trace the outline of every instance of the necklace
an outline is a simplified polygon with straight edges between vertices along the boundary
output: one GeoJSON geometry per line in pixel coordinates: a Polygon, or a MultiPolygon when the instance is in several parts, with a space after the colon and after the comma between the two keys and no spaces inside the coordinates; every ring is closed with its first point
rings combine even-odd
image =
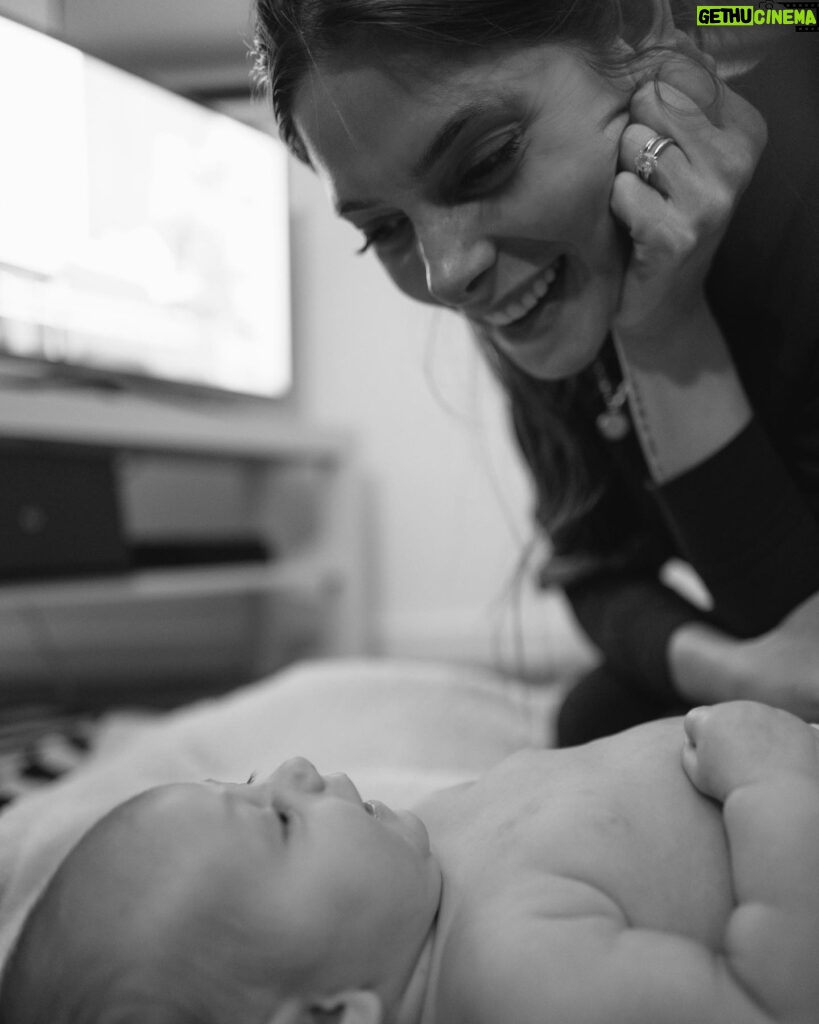
{"type": "Polygon", "coordinates": [[[627,411],[628,391],[626,381],[622,380],[615,390],[601,362],[597,360],[592,364],[599,392],[605,405],[605,410],[598,414],[595,420],[598,429],[602,436],[610,441],[618,441],[622,439],[630,432],[630,422],[627,411]]]}

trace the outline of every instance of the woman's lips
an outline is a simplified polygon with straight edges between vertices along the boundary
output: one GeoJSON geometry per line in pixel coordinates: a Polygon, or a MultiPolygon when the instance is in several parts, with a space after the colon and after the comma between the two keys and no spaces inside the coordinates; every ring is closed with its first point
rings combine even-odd
{"type": "Polygon", "coordinates": [[[531,339],[533,330],[536,334],[547,327],[558,304],[566,296],[566,257],[562,256],[552,265],[556,271],[556,275],[548,290],[527,313],[517,320],[505,326],[491,328],[500,340],[512,344],[520,344],[531,339]]]}
{"type": "Polygon", "coordinates": [[[502,308],[491,313],[484,314],[481,318],[489,327],[503,330],[513,326],[528,316],[545,299],[558,275],[563,257],[559,257],[534,279],[525,292],[506,304],[502,308]]]}

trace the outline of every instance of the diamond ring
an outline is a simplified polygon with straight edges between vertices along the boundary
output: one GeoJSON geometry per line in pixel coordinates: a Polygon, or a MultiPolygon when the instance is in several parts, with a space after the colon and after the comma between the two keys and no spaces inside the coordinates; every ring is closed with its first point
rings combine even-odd
{"type": "Polygon", "coordinates": [[[668,136],[654,135],[645,143],[637,155],[634,162],[635,172],[644,182],[649,183],[652,175],[656,169],[659,156],[668,145],[675,144],[675,140],[668,136]]]}

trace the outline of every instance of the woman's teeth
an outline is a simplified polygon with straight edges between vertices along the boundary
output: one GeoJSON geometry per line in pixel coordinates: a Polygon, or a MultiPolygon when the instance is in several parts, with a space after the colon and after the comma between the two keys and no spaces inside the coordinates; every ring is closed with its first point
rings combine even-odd
{"type": "Polygon", "coordinates": [[[559,260],[557,260],[537,278],[523,295],[500,310],[494,313],[485,315],[484,319],[490,326],[504,328],[509,326],[521,319],[533,310],[536,305],[546,296],[557,275],[559,260]]]}

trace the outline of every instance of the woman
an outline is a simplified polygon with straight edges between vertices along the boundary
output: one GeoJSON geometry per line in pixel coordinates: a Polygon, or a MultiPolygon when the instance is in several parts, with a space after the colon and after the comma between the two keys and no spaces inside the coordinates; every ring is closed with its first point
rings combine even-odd
{"type": "Polygon", "coordinates": [[[737,49],[730,30],[713,28],[709,39],[694,38],[693,7],[660,0],[603,0],[565,5],[540,0],[257,0],[257,57],[285,142],[324,179],[338,212],[358,227],[398,287],[411,297],[462,311],[508,394],[513,426],[537,489],[536,517],[554,549],[541,581],[563,586],[579,621],[605,657],[602,665],[573,689],[560,713],[559,741],[572,744],[695,704],[745,696],[781,705],[805,717],[819,718],[819,375],[814,269],[819,259],[819,204],[812,183],[819,168],[819,128],[799,112],[816,99],[818,65],[812,39],[779,26],[737,49]],[[674,556],[690,562],[708,588],[713,607],[706,613],[661,582],[660,571],[674,556]]]}

